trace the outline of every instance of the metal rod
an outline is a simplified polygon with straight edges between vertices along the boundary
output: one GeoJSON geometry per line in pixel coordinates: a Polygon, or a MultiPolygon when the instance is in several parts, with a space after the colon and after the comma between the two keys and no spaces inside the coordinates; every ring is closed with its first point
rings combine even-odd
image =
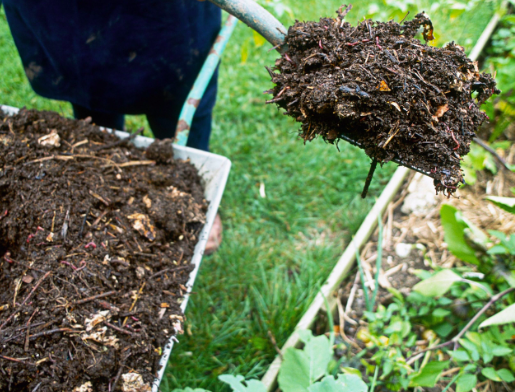
{"type": "Polygon", "coordinates": [[[237,19],[233,16],[229,15],[201,69],[201,70],[182,108],[177,125],[175,137],[175,144],[183,146],[186,145],[193,118],[197,108],[210,81],[220,61],[222,54],[237,23],[237,19]]]}
{"type": "Polygon", "coordinates": [[[208,0],[223,9],[243,22],[248,26],[260,34],[278,50],[282,54],[288,49],[284,44],[284,40],[287,33],[287,29],[271,14],[261,6],[252,0],[208,0]]]}

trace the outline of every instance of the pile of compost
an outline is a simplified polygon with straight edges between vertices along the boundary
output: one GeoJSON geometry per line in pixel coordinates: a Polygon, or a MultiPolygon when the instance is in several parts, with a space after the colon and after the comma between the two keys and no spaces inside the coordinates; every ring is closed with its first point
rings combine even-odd
{"type": "Polygon", "coordinates": [[[0,391],[76,391],[148,391],[159,369],[158,361],[170,337],[182,332],[181,301],[187,290],[185,286],[193,266],[190,262],[199,232],[205,222],[206,203],[199,175],[190,162],[174,160],[170,141],[155,141],[145,152],[84,120],[78,121],[63,118],[55,113],[21,110],[16,116],[0,116],[0,326],[0,391]]]}
{"type": "Polygon", "coordinates": [[[376,162],[385,163],[392,160],[421,170],[435,179],[436,190],[452,194],[464,179],[459,162],[469,151],[469,147],[476,130],[488,117],[478,109],[492,94],[500,93],[492,76],[478,71],[477,63],[469,60],[461,47],[452,42],[442,48],[431,47],[426,43],[433,38],[433,25],[424,13],[420,13],[412,20],[400,24],[392,20],[387,23],[365,20],[354,27],[343,19],[352,6],[339,9],[337,19],[323,18],[318,22],[296,22],[289,30],[285,39],[288,49],[269,71],[275,86],[270,92],[275,96],[268,103],[276,102],[290,116],[302,123],[300,134],[304,141],[310,141],[320,134],[329,143],[346,140],[361,147],[376,162]],[[422,27],[425,44],[413,38],[422,27]]]}

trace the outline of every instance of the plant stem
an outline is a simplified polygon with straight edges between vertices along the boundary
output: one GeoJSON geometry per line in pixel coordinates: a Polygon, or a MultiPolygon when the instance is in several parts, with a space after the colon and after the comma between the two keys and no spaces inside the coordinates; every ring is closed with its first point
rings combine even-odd
{"type": "Polygon", "coordinates": [[[488,303],[483,306],[483,307],[467,324],[454,338],[444,343],[426,349],[418,352],[412,355],[408,360],[419,354],[429,351],[438,349],[454,344],[456,349],[458,342],[462,337],[472,326],[488,309],[492,305],[497,301],[506,295],[514,291],[515,291],[515,287],[512,287],[504,291],[495,295],[490,299],[488,303]]]}
{"type": "Polygon", "coordinates": [[[459,374],[457,374],[457,376],[456,374],[447,386],[446,386],[442,392],[446,392],[457,379],[459,376],[459,374]]]}
{"type": "Polygon", "coordinates": [[[367,289],[366,284],[363,268],[361,260],[358,249],[356,246],[356,259],[358,266],[360,277],[361,282],[363,290],[363,294],[365,299],[365,303],[367,311],[373,311],[370,307],[370,302],[367,289]]]}
{"type": "Polygon", "coordinates": [[[380,216],[378,216],[378,225],[379,229],[378,238],[377,249],[376,268],[376,272],[374,281],[375,283],[372,299],[370,306],[371,306],[371,311],[373,311],[375,304],[376,299],[379,286],[379,277],[382,261],[382,247],[383,231],[383,227],[380,216]]]}
{"type": "Polygon", "coordinates": [[[370,390],[370,392],[374,392],[375,386],[376,386],[377,376],[378,378],[379,365],[376,365],[374,374],[374,378],[373,378],[370,390]]]}

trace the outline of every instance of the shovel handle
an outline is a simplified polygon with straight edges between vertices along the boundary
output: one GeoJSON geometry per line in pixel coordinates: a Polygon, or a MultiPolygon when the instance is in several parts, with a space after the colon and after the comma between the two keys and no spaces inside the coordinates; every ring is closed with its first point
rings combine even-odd
{"type": "Polygon", "coordinates": [[[208,0],[237,18],[254,30],[260,34],[277,49],[280,53],[284,53],[287,49],[284,40],[287,30],[274,16],[253,0],[208,0]]]}

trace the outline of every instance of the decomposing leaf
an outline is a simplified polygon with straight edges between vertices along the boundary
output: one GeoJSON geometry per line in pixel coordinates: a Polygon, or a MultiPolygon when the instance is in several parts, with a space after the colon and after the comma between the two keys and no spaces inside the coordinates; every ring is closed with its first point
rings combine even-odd
{"type": "Polygon", "coordinates": [[[449,109],[448,104],[444,104],[446,105],[439,106],[436,111],[435,116],[438,118],[442,117],[449,109]]]}
{"type": "Polygon", "coordinates": [[[122,375],[122,381],[123,379],[122,388],[122,392],[150,392],[151,388],[149,384],[144,383],[143,379],[141,375],[137,373],[127,373],[122,375]]]}
{"type": "Polygon", "coordinates": [[[38,139],[38,143],[42,146],[53,147],[60,147],[60,137],[56,129],[52,129],[50,133],[46,135],[41,137],[38,139]]]}
{"type": "Polygon", "coordinates": [[[110,318],[110,314],[109,310],[104,310],[106,311],[100,311],[95,314],[90,318],[92,319],[86,319],[85,322],[86,327],[86,331],[90,331],[93,330],[96,325],[105,321],[109,318],[110,318]]]}
{"type": "Polygon", "coordinates": [[[382,79],[378,87],[378,89],[381,91],[391,91],[391,90],[388,86],[386,82],[383,80],[382,79]]]}
{"type": "Polygon", "coordinates": [[[156,234],[156,230],[154,226],[150,223],[150,219],[147,215],[139,213],[135,213],[128,216],[128,219],[133,220],[132,224],[134,229],[151,241],[155,240],[156,234]]]}
{"type": "Polygon", "coordinates": [[[49,242],[53,242],[54,233],[50,232],[46,238],[46,241],[49,242]]]}
{"type": "Polygon", "coordinates": [[[103,327],[99,328],[94,332],[89,334],[85,333],[82,334],[81,337],[84,340],[92,340],[98,343],[102,344],[106,346],[111,346],[117,349],[119,347],[118,343],[119,339],[112,335],[110,336],[106,336],[107,332],[107,327],[103,327]]]}

